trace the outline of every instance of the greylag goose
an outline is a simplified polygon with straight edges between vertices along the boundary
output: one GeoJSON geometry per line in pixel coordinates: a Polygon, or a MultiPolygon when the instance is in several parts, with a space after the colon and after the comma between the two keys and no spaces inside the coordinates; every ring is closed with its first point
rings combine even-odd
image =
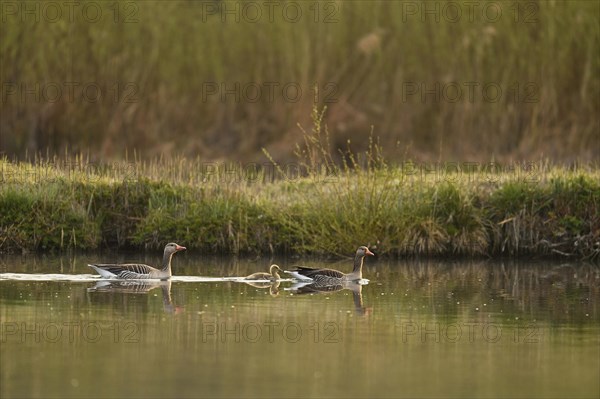
{"type": "Polygon", "coordinates": [[[103,278],[134,279],[155,279],[166,280],[170,278],[172,274],[171,269],[171,259],[174,253],[187,249],[186,248],[175,243],[170,243],[165,246],[161,270],[144,264],[87,264],[99,273],[103,278]]]}
{"type": "Polygon", "coordinates": [[[244,278],[244,280],[262,280],[277,281],[281,279],[278,272],[282,272],[282,270],[277,264],[272,264],[270,267],[269,272],[260,272],[254,273],[244,278]]]}
{"type": "Polygon", "coordinates": [[[361,246],[357,250],[354,260],[354,268],[352,272],[347,274],[337,270],[324,268],[320,269],[317,269],[299,266],[294,270],[290,271],[286,271],[286,273],[290,274],[295,278],[301,280],[312,280],[322,286],[327,285],[337,285],[344,282],[353,281],[357,281],[362,279],[362,269],[364,257],[368,255],[375,255],[365,246],[361,246]]]}

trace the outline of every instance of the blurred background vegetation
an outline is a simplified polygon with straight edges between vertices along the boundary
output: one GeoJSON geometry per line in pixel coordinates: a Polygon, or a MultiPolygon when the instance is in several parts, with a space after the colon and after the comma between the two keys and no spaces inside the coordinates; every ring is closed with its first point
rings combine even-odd
{"type": "Polygon", "coordinates": [[[267,148],[276,160],[288,160],[303,134],[296,124],[309,125],[313,106],[327,106],[326,120],[334,147],[346,148],[350,139],[353,150],[364,151],[372,128],[390,159],[497,161],[546,158],[562,163],[597,161],[600,99],[599,3],[595,1],[478,1],[474,2],[362,1],[273,2],[217,1],[167,1],[79,2],[70,8],[59,2],[8,2],[3,2],[0,29],[0,73],[2,84],[0,154],[21,158],[36,152],[65,153],[89,152],[91,159],[119,159],[134,148],[144,157],[175,154],[206,159],[265,160],[260,148],[267,148]]]}

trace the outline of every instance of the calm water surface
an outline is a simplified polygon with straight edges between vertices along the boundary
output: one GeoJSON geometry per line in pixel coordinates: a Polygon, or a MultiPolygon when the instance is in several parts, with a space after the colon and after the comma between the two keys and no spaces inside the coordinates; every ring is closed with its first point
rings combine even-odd
{"type": "MultiPolygon", "coordinates": [[[[599,397],[600,393],[600,271],[598,266],[582,263],[527,263],[478,261],[456,262],[418,261],[368,261],[363,275],[371,281],[366,285],[352,285],[333,292],[314,292],[285,280],[279,286],[251,285],[234,281],[175,281],[161,284],[100,286],[89,277],[81,281],[33,280],[0,277],[0,397],[256,397],[293,398],[314,397],[372,398],[423,397],[486,397],[557,398],[599,397]]],[[[297,263],[351,270],[351,260],[334,264],[309,260],[208,258],[179,253],[173,261],[176,276],[242,276],[267,269],[273,260],[285,269],[297,263]]],[[[160,258],[142,254],[104,255],[65,257],[7,256],[0,258],[0,273],[34,273],[89,274],[88,261],[139,260],[156,265],[160,258]]]]}

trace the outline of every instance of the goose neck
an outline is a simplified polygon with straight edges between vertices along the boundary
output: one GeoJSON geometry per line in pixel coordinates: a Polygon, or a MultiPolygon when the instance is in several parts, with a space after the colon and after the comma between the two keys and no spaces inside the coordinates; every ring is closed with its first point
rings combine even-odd
{"type": "Polygon", "coordinates": [[[358,276],[356,277],[361,278],[362,278],[362,269],[364,257],[357,254],[355,257],[354,262],[353,274],[358,276]]]}
{"type": "Polygon", "coordinates": [[[170,253],[166,251],[165,251],[163,256],[162,267],[162,271],[169,271],[171,268],[171,259],[173,254],[172,252],[170,253]]]}

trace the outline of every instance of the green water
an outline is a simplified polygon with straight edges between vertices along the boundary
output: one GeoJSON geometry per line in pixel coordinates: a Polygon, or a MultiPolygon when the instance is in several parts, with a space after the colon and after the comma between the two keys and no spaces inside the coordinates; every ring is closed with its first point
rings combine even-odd
{"type": "MultiPolygon", "coordinates": [[[[574,398],[599,396],[600,350],[600,271],[597,265],[579,264],[491,262],[369,261],[363,274],[371,283],[334,292],[304,294],[287,290],[292,282],[258,288],[239,282],[183,282],[143,287],[119,286],[93,290],[95,282],[0,280],[0,397],[24,397],[208,397],[302,398],[307,397],[373,398],[424,397],[480,397],[574,398]]],[[[284,268],[300,263],[320,267],[326,262],[284,259],[247,260],[200,257],[185,253],[173,260],[175,275],[240,276],[267,269],[272,260],[284,268]]],[[[88,274],[87,261],[112,260],[102,255],[61,258],[7,256],[0,259],[0,273],[47,273],[88,274]]],[[[156,264],[157,258],[131,254],[118,259],[139,259],[156,264]]],[[[345,261],[331,266],[348,271],[351,261],[345,261]]]]}

